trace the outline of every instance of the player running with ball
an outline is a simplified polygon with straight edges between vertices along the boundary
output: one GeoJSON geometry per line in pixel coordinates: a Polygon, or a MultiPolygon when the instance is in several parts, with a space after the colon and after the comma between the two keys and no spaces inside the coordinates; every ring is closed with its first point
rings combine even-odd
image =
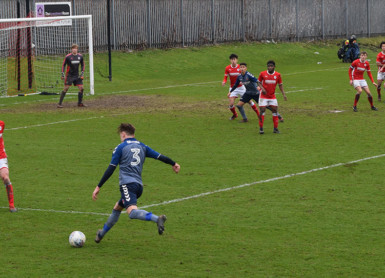
{"type": "Polygon", "coordinates": [[[366,93],[372,110],[377,111],[377,108],[373,104],[373,98],[368,87],[368,85],[364,77],[364,72],[366,71],[373,85],[377,87],[377,85],[374,81],[371,73],[370,66],[368,61],[366,61],[367,57],[367,52],[360,52],[360,58],[355,60],[351,65],[349,69],[349,73],[350,85],[353,85],[357,92],[355,96],[355,99],[353,107],[353,111],[357,113],[357,104],[363,89],[366,93]]]}
{"type": "Polygon", "coordinates": [[[119,163],[119,185],[121,194],[121,198],[115,205],[111,214],[102,229],[98,230],[95,240],[96,243],[99,243],[105,235],[114,225],[118,220],[122,210],[125,209],[128,215],[131,219],[136,219],[155,222],[158,228],[158,232],[161,236],[164,231],[164,222],[167,220],[165,215],[158,216],[137,207],[137,199],[141,196],[143,191],[142,174],[143,165],[146,157],[154,158],[172,166],[175,173],[180,172],[180,165],[169,158],[153,150],[149,147],[135,139],[135,127],[130,124],[123,123],[118,127],[118,131],[122,143],[117,146],[113,152],[112,159],[108,167],[92,195],[93,200],[96,200],[102,186],[109,178],[113,173],[119,163]]]}

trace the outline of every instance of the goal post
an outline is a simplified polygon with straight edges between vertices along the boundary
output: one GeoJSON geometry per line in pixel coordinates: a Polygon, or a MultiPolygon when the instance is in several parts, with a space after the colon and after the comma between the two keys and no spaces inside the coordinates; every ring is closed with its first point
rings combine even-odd
{"type": "Polygon", "coordinates": [[[79,15],[73,16],[0,19],[0,95],[7,96],[23,94],[40,93],[60,93],[64,86],[64,82],[61,78],[61,74],[63,61],[66,55],[70,53],[72,44],[77,44],[85,62],[84,81],[84,92],[94,95],[94,65],[93,52],[92,19],[92,15],[79,15]]]}

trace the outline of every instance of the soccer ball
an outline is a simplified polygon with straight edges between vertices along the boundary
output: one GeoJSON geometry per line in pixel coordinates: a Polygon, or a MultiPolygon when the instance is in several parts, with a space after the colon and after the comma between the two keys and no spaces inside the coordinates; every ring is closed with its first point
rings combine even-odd
{"type": "Polygon", "coordinates": [[[86,240],[86,236],[80,231],[74,231],[70,234],[69,239],[69,243],[71,246],[79,248],[83,246],[86,240]]]}

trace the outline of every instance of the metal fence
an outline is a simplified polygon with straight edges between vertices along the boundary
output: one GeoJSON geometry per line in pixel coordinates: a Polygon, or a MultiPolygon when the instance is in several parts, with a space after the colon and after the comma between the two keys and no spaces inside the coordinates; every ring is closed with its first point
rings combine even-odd
{"type": "MultiPolygon", "coordinates": [[[[220,43],[224,42],[243,41],[277,40],[294,41],[308,39],[323,39],[349,36],[353,34],[363,37],[385,34],[385,17],[383,13],[385,6],[385,0],[69,0],[72,4],[73,15],[93,14],[93,24],[94,46],[95,50],[107,50],[107,1],[110,1],[111,29],[111,41],[113,49],[118,50],[136,49],[151,47],[160,48],[220,43]]],[[[16,2],[20,1],[23,11],[25,11],[26,0],[0,0],[0,18],[16,18],[16,2]]],[[[65,2],[65,0],[30,0],[30,10],[33,11],[36,2],[65,2]]]]}

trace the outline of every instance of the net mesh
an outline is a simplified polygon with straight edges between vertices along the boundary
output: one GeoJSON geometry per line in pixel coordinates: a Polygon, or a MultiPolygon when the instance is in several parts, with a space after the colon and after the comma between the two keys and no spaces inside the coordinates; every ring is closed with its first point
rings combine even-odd
{"type": "MultiPolygon", "coordinates": [[[[54,26],[51,24],[56,22],[42,23],[42,21],[0,23],[0,95],[10,95],[25,94],[37,92],[58,93],[63,89],[64,83],[61,79],[62,65],[64,59],[67,54],[71,52],[71,47],[75,42],[79,47],[78,52],[82,54],[85,62],[84,82],[84,91],[89,93],[89,75],[88,64],[89,58],[88,31],[88,26],[87,19],[79,18],[70,20],[71,26],[54,26]]],[[[78,89],[71,88],[72,92],[78,89]]]]}

